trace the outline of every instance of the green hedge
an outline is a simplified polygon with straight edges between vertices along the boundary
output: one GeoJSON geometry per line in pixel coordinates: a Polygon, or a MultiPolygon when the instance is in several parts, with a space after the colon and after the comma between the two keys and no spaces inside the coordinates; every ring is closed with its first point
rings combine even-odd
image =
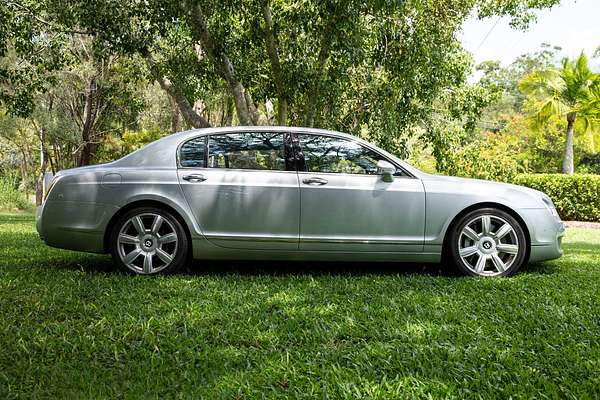
{"type": "Polygon", "coordinates": [[[553,200],[560,215],[563,220],[571,220],[600,222],[600,175],[588,175],[578,174],[574,175],[554,174],[519,174],[514,179],[514,183],[520,185],[529,187],[544,192],[553,200]]]}

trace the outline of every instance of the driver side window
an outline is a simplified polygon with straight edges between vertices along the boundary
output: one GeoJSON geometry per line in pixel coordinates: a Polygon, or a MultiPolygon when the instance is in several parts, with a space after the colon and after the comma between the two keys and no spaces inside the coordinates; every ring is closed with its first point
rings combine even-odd
{"type": "Polygon", "coordinates": [[[299,144],[303,153],[307,172],[324,173],[337,173],[371,175],[377,175],[378,172],[377,163],[381,160],[389,161],[386,158],[354,141],[341,138],[325,136],[304,134],[298,134],[299,144]]]}

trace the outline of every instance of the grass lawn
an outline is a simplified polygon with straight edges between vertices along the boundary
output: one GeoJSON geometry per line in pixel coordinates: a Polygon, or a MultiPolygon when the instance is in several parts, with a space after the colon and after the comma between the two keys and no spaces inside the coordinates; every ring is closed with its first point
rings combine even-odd
{"type": "Polygon", "coordinates": [[[0,398],[114,398],[118,397],[185,398],[439,398],[596,398],[600,397],[600,230],[570,229],[567,234],[563,259],[528,267],[514,278],[478,279],[439,275],[437,266],[427,268],[397,264],[366,264],[196,263],[188,273],[159,278],[129,277],[113,271],[108,257],[50,249],[38,239],[31,214],[0,214],[0,398]]]}

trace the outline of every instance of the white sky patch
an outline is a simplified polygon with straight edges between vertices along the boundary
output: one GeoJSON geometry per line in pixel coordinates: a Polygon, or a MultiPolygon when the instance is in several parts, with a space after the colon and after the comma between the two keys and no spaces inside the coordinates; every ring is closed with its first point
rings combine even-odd
{"type": "MultiPolygon", "coordinates": [[[[509,65],[520,55],[537,51],[543,43],[560,46],[563,50],[559,56],[577,57],[583,49],[590,58],[600,45],[600,0],[563,0],[560,5],[537,13],[538,17],[536,22],[532,23],[526,31],[515,30],[509,26],[510,19],[494,17],[483,20],[472,18],[467,21],[458,36],[465,48],[473,54],[476,63],[488,60],[499,60],[503,66],[509,65]]],[[[591,64],[595,70],[600,70],[600,58],[591,60],[591,64]]]]}

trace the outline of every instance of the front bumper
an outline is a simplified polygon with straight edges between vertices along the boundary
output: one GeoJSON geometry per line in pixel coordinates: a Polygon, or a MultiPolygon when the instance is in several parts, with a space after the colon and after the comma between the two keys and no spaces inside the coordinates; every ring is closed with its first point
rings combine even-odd
{"type": "Polygon", "coordinates": [[[529,260],[531,262],[537,262],[559,258],[563,255],[562,244],[562,239],[565,233],[565,228],[563,222],[557,221],[554,225],[554,233],[552,236],[551,241],[544,243],[534,243],[532,242],[529,260]]]}

